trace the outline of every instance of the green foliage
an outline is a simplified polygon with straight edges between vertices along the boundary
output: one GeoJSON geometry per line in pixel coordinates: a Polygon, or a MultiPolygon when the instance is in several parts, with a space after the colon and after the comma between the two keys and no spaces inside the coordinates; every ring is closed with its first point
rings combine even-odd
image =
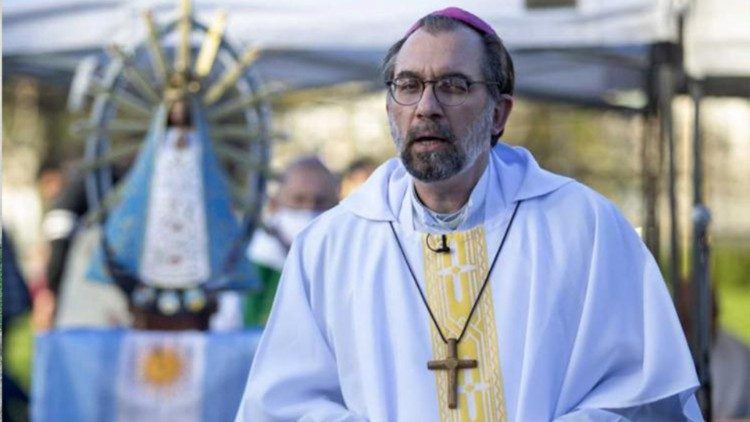
{"type": "Polygon", "coordinates": [[[718,298],[720,310],[719,319],[721,326],[735,335],[746,344],[750,347],[750,288],[745,288],[739,289],[731,286],[719,286],[718,291],[718,298]]]}
{"type": "MultiPolygon", "coordinates": [[[[738,242],[731,243],[721,243],[714,245],[711,254],[712,276],[719,286],[729,289],[742,289],[750,291],[750,244],[745,244],[738,242]]],[[[750,307],[747,312],[750,313],[750,307]]]]}
{"type": "Polygon", "coordinates": [[[715,284],[719,305],[719,321],[724,328],[736,335],[747,344],[750,345],[750,243],[744,242],[717,242],[711,251],[711,280],[715,284]]]}

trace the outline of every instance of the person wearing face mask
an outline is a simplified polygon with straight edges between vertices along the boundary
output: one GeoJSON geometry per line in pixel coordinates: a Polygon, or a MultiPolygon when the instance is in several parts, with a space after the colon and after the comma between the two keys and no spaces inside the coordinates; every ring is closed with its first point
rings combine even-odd
{"type": "Polygon", "coordinates": [[[291,163],[283,172],[277,193],[269,199],[268,216],[262,227],[255,231],[248,250],[249,258],[256,266],[262,286],[259,290],[249,292],[245,299],[245,324],[249,326],[265,324],[273,301],[283,265],[294,238],[320,214],[336,205],[338,201],[338,180],[316,156],[305,156],[291,163]]]}

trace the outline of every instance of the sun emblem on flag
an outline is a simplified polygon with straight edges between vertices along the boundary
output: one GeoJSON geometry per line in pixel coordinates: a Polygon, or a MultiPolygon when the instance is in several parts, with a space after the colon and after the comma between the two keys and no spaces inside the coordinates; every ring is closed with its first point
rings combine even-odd
{"type": "Polygon", "coordinates": [[[182,356],[176,350],[165,347],[156,347],[148,351],[141,364],[141,378],[151,385],[160,388],[168,387],[174,384],[185,372],[185,362],[182,356]]]}

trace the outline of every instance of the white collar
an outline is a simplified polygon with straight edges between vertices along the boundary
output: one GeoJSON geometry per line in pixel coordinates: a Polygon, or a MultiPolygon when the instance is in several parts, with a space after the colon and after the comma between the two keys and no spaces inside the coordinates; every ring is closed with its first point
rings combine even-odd
{"type": "Polygon", "coordinates": [[[466,226],[466,223],[472,222],[471,227],[484,220],[484,207],[489,177],[492,165],[489,160],[488,163],[480,178],[472,190],[467,201],[460,209],[453,213],[445,214],[438,213],[425,206],[417,196],[416,189],[412,180],[409,188],[411,207],[413,214],[413,224],[415,230],[423,232],[430,232],[443,233],[457,230],[459,227],[466,226]]]}
{"type": "MultiPolygon", "coordinates": [[[[569,183],[572,179],[554,174],[540,168],[530,153],[522,147],[513,147],[500,142],[491,150],[489,167],[490,171],[487,182],[484,208],[494,211],[487,216],[486,224],[494,224],[491,219],[497,219],[499,224],[503,214],[498,212],[517,201],[545,195],[569,183]]],[[[362,186],[341,202],[340,206],[362,218],[374,221],[400,221],[405,229],[410,231],[414,230],[410,196],[408,190],[413,180],[399,159],[393,158],[380,166],[362,186]]],[[[459,229],[476,225],[477,212],[470,213],[467,220],[459,229]]]]}

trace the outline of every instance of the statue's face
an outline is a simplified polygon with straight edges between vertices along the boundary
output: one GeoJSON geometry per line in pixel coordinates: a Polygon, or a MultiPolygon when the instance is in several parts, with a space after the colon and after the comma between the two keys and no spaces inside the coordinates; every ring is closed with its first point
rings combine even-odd
{"type": "Polygon", "coordinates": [[[190,118],[189,117],[189,109],[186,102],[183,100],[178,100],[173,103],[170,109],[169,114],[169,122],[171,126],[184,127],[189,125],[190,118]]]}

